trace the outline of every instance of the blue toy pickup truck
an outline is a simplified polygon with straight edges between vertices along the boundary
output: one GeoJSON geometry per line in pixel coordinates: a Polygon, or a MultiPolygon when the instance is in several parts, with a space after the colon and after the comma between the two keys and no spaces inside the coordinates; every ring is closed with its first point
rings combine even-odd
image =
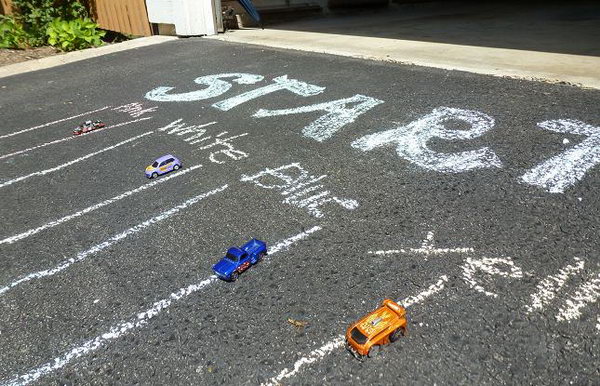
{"type": "Polygon", "coordinates": [[[222,279],[228,281],[234,281],[238,278],[239,274],[246,270],[252,265],[256,264],[261,258],[267,254],[267,247],[265,242],[256,239],[252,239],[240,248],[236,247],[233,247],[228,250],[224,258],[214,265],[213,264],[213,269],[217,276],[222,279]]]}

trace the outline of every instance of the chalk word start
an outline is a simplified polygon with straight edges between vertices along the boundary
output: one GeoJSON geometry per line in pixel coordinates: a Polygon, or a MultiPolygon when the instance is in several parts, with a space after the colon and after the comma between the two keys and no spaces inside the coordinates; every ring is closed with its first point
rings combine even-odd
{"type": "Polygon", "coordinates": [[[274,189],[279,191],[282,195],[287,197],[282,202],[301,208],[305,208],[311,216],[320,218],[324,216],[321,207],[325,204],[334,202],[348,210],[353,210],[359,206],[358,201],[351,199],[345,199],[332,196],[330,190],[324,190],[324,185],[317,183],[327,177],[327,175],[322,175],[317,177],[309,174],[299,163],[292,163],[273,169],[266,169],[252,176],[242,175],[241,181],[246,182],[252,182],[258,186],[267,189],[274,189]]]}
{"type": "MultiPolygon", "coordinates": [[[[431,150],[427,144],[433,139],[452,140],[468,140],[481,137],[494,127],[495,121],[488,115],[478,111],[446,107],[438,107],[428,114],[410,123],[363,136],[352,143],[352,147],[366,152],[393,144],[399,157],[428,170],[444,173],[458,173],[487,168],[503,168],[502,162],[492,149],[485,147],[474,150],[452,153],[444,153],[431,150]],[[468,126],[466,130],[453,130],[445,126],[451,122],[462,122],[468,126]]],[[[552,193],[562,193],[582,179],[588,170],[600,164],[600,128],[581,121],[569,119],[559,119],[537,123],[541,129],[562,133],[581,135],[587,138],[571,148],[543,162],[529,170],[518,179],[522,182],[542,188],[552,193]]],[[[302,129],[302,135],[320,142],[328,140],[345,126],[356,121],[358,117],[385,102],[368,96],[357,94],[351,97],[320,103],[285,109],[272,110],[260,109],[252,115],[257,118],[321,112],[321,116],[302,129]]],[[[174,88],[162,86],[149,91],[144,97],[149,100],[163,102],[194,102],[218,97],[229,91],[235,83],[241,85],[252,85],[264,80],[264,76],[245,73],[226,73],[198,77],[193,82],[206,88],[180,93],[172,93],[174,88]]],[[[213,108],[223,111],[227,111],[244,103],[272,93],[286,91],[302,97],[309,97],[321,94],[326,88],[289,78],[286,74],[273,79],[271,83],[212,104],[213,108]]]]}

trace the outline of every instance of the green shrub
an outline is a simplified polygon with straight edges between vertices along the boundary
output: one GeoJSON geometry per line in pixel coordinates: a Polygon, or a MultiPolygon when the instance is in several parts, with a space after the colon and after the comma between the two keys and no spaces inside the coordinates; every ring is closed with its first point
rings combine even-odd
{"type": "Polygon", "coordinates": [[[38,46],[46,44],[48,26],[57,18],[68,20],[88,17],[86,8],[80,1],[66,0],[13,0],[13,9],[24,29],[29,35],[29,44],[33,46],[38,46]]]}
{"type": "Polygon", "coordinates": [[[25,49],[29,44],[29,36],[22,26],[14,17],[4,16],[0,15],[0,48],[25,49]]]}
{"type": "Polygon", "coordinates": [[[97,25],[89,19],[85,5],[88,0],[13,0],[13,7],[14,15],[10,17],[0,17],[0,48],[21,48],[41,46],[48,44],[56,47],[64,51],[69,51],[102,45],[102,39],[106,32],[98,29],[97,25]]]}
{"type": "Polygon", "coordinates": [[[48,44],[56,47],[64,51],[69,51],[98,46],[103,43],[101,39],[105,34],[105,31],[99,30],[97,24],[93,22],[88,18],[83,19],[65,20],[58,18],[52,21],[48,26],[46,32],[48,44]]]}

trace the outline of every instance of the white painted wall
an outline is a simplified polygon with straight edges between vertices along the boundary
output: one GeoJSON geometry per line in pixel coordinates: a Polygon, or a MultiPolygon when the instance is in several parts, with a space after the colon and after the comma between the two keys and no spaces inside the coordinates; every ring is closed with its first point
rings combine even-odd
{"type": "Polygon", "coordinates": [[[209,35],[213,35],[217,33],[216,17],[215,8],[213,0],[146,0],[149,19],[150,23],[162,23],[175,25],[176,34],[180,36],[209,35]]]}

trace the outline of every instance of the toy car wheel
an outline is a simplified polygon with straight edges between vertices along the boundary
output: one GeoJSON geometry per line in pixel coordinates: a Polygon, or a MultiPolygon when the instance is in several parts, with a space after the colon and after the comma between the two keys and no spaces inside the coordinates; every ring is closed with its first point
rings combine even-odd
{"type": "Polygon", "coordinates": [[[157,178],[158,176],[158,175],[155,171],[153,174],[152,172],[151,178],[157,178]]]}
{"type": "Polygon", "coordinates": [[[176,170],[177,170],[181,167],[180,166],[176,164],[177,165],[174,165],[173,169],[176,170]]]}
{"type": "Polygon", "coordinates": [[[391,333],[389,337],[390,341],[393,342],[397,341],[400,337],[405,335],[405,330],[402,328],[398,328],[391,333]]]}
{"type": "Polygon", "coordinates": [[[235,272],[231,274],[231,279],[230,279],[232,282],[237,280],[239,276],[239,273],[237,272],[235,272]]]}
{"type": "Polygon", "coordinates": [[[376,357],[379,353],[381,348],[380,345],[375,345],[371,347],[368,353],[368,357],[371,358],[372,358],[376,357]]]}

